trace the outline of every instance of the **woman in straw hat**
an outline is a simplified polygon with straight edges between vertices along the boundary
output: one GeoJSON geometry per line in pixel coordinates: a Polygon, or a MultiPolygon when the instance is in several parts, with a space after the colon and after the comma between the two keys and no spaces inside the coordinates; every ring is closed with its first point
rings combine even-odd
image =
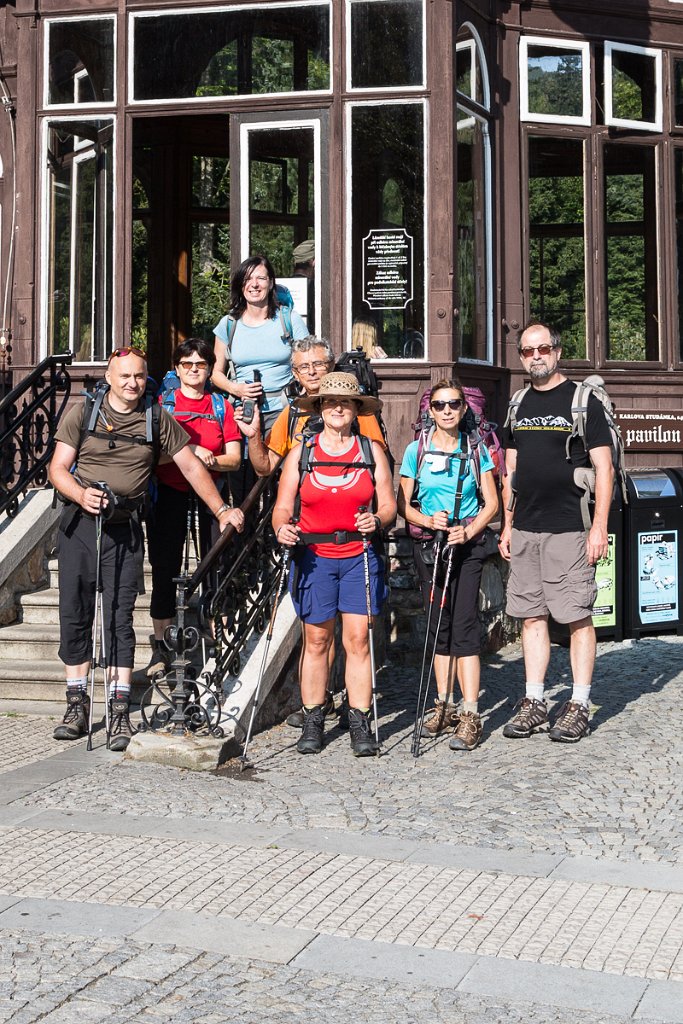
{"type": "MultiPolygon", "coordinates": [[[[352,753],[357,756],[369,756],[377,751],[370,720],[372,689],[364,557],[364,538],[378,539],[379,531],[393,522],[397,511],[389,465],[380,445],[354,432],[354,422],[359,414],[374,413],[381,408],[380,400],[362,394],[357,380],[353,374],[334,372],[323,376],[318,395],[298,401],[301,411],[321,415],[323,428],[292,449],[284,464],[272,521],[279,544],[298,547],[290,585],[295,608],[304,625],[304,647],[300,680],[305,723],[297,748],[300,753],[317,753],[322,749],[329,652],[332,643],[337,612],[341,613],[352,753]]],[[[378,615],[386,595],[382,561],[370,543],[368,554],[372,613],[378,615]]]]}

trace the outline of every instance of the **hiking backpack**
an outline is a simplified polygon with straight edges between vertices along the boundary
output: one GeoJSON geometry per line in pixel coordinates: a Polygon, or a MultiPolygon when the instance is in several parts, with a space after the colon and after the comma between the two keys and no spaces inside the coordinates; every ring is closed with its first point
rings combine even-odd
{"type": "MultiPolygon", "coordinates": [[[[293,341],[292,314],[294,307],[294,302],[291,293],[287,287],[276,283],[275,290],[275,298],[282,331],[282,342],[291,346],[293,341]]],[[[231,347],[238,321],[228,313],[226,328],[227,333],[226,350],[226,359],[227,375],[230,380],[236,380],[236,370],[231,352],[231,347]]]]}
{"type": "Polygon", "coordinates": [[[362,456],[362,461],[351,463],[326,462],[322,460],[311,460],[312,452],[315,446],[315,439],[321,431],[323,426],[322,420],[316,417],[313,421],[312,429],[308,430],[310,421],[306,425],[303,434],[299,459],[299,484],[295,501],[294,518],[298,520],[300,516],[300,492],[305,475],[317,466],[334,466],[341,468],[367,469],[370,473],[373,485],[375,484],[375,461],[371,439],[365,435],[359,433],[353,435],[357,438],[362,456]]]}
{"type": "Polygon", "coordinates": [[[165,374],[158,392],[158,396],[161,400],[160,406],[165,409],[181,423],[196,419],[205,419],[217,421],[222,433],[226,414],[225,405],[225,396],[212,388],[208,381],[204,392],[211,395],[213,413],[199,413],[183,411],[176,415],[175,411],[176,401],[176,393],[181,384],[176,370],[172,369],[165,374]]]}
{"type": "MultiPolygon", "coordinates": [[[[572,420],[572,427],[566,443],[566,460],[571,463],[571,446],[574,439],[579,438],[584,448],[584,452],[589,456],[586,444],[586,426],[589,397],[593,395],[601,404],[610,433],[611,441],[612,462],[615,474],[615,484],[620,488],[624,504],[628,504],[628,492],[626,482],[624,447],[620,428],[615,418],[613,405],[605,387],[604,381],[598,374],[587,376],[582,382],[573,382],[575,389],[571,404],[572,420]]],[[[590,531],[591,521],[589,505],[595,494],[595,469],[590,465],[586,467],[576,467],[574,471],[574,481],[583,492],[581,499],[581,512],[585,529],[590,531]]],[[[516,426],[518,408],[532,385],[528,384],[512,396],[505,425],[510,427],[513,433],[516,426]]]]}
{"type": "MultiPolygon", "coordinates": [[[[342,353],[336,363],[334,369],[338,372],[349,373],[356,377],[362,394],[378,398],[382,385],[373,368],[369,359],[361,347],[342,353]]],[[[395,462],[389,446],[387,429],[379,409],[375,414],[384,441],[386,453],[392,474],[394,469],[395,462]]]]}
{"type": "Polygon", "coordinates": [[[111,388],[105,380],[98,380],[93,391],[83,390],[84,402],[83,415],[79,440],[79,451],[88,436],[93,436],[103,440],[109,440],[109,447],[114,448],[117,441],[121,443],[153,446],[154,464],[158,463],[160,452],[160,430],[161,408],[156,399],[157,384],[152,378],[148,378],[143,398],[145,410],[145,434],[132,436],[118,433],[103,422],[104,430],[98,430],[98,425],[103,418],[102,405],[105,396],[111,388]]]}

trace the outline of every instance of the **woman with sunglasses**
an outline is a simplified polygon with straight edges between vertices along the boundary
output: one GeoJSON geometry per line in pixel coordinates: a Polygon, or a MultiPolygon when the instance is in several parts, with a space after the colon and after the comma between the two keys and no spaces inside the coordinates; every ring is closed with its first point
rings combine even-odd
{"type": "Polygon", "coordinates": [[[473,750],[483,734],[479,708],[481,630],[478,617],[478,596],[483,564],[488,552],[483,542],[486,528],[498,511],[498,494],[493,474],[493,463],[484,445],[470,453],[465,421],[467,408],[461,384],[456,379],[446,379],[438,382],[430,392],[430,412],[435,425],[428,448],[420,455],[419,441],[412,442],[406,450],[400,470],[398,510],[420,539],[414,539],[414,560],[427,612],[434,573],[435,536],[438,530],[447,535],[437,569],[427,650],[435,651],[434,666],[437,688],[435,708],[423,726],[423,735],[433,737],[453,726],[455,730],[449,746],[454,750],[473,750]],[[454,546],[452,568],[438,635],[436,630],[445,576],[446,558],[454,546]],[[457,709],[454,696],[456,678],[462,694],[462,709],[457,709]]]}
{"type": "MultiPolygon", "coordinates": [[[[219,535],[218,521],[197,497],[173,462],[162,458],[157,468],[157,497],[153,506],[147,533],[149,558],[152,568],[152,591],[150,609],[154,631],[151,639],[152,655],[146,671],[150,677],[168,667],[173,655],[163,642],[164,631],[175,615],[175,585],[173,581],[180,573],[187,530],[189,502],[197,499],[200,556],[204,557],[219,535]]],[[[173,356],[173,365],[180,383],[176,390],[160,395],[160,401],[190,436],[190,448],[211,473],[220,493],[222,489],[220,474],[238,468],[241,460],[241,435],[236,425],[230,403],[205,389],[216,359],[212,346],[201,338],[190,338],[176,347],[173,356]]],[[[230,509],[224,513],[226,521],[241,530],[245,519],[240,509],[230,509]]]]}

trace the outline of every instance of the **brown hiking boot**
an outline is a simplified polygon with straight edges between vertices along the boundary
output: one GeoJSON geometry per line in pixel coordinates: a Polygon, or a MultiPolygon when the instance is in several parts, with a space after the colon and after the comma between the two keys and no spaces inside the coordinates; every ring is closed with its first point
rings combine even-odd
{"type": "Polygon", "coordinates": [[[451,739],[449,743],[450,750],[464,750],[471,751],[478,745],[481,739],[483,729],[481,718],[478,713],[461,711],[459,715],[459,719],[456,727],[455,734],[451,739]]]}
{"type": "Polygon", "coordinates": [[[503,730],[503,735],[507,738],[527,738],[537,731],[544,731],[549,724],[547,706],[545,701],[541,701],[525,696],[515,706],[515,715],[503,730]]]}
{"type": "Polygon", "coordinates": [[[426,737],[434,737],[452,727],[457,726],[458,720],[458,716],[457,705],[451,702],[443,701],[437,698],[435,702],[434,708],[422,726],[421,736],[426,737]]]}
{"type": "Polygon", "coordinates": [[[110,750],[119,752],[126,750],[131,738],[137,731],[130,722],[128,701],[114,698],[110,702],[110,750]]]}
{"type": "Polygon", "coordinates": [[[558,742],[571,743],[577,743],[582,737],[590,734],[589,719],[589,709],[579,702],[567,701],[561,707],[554,724],[548,733],[551,739],[558,742]]]}
{"type": "Polygon", "coordinates": [[[61,723],[54,728],[53,738],[57,740],[75,740],[87,734],[90,708],[90,698],[85,692],[77,691],[70,692],[67,688],[67,709],[61,723]]]}
{"type": "Polygon", "coordinates": [[[149,662],[145,670],[146,677],[151,678],[168,670],[174,658],[174,654],[166,645],[163,639],[158,641],[152,634],[149,639],[152,650],[149,662]]]}

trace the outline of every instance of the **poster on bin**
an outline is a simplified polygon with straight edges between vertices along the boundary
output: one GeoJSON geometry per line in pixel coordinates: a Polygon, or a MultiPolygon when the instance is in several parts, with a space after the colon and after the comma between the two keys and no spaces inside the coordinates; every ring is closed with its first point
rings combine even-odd
{"type": "Polygon", "coordinates": [[[641,624],[665,622],[678,619],[678,530],[653,533],[638,533],[638,602],[641,624]]]}
{"type": "Polygon", "coordinates": [[[616,591],[615,534],[608,534],[608,552],[605,558],[599,560],[596,566],[596,579],[597,593],[592,612],[593,627],[614,627],[616,623],[616,591]]]}

